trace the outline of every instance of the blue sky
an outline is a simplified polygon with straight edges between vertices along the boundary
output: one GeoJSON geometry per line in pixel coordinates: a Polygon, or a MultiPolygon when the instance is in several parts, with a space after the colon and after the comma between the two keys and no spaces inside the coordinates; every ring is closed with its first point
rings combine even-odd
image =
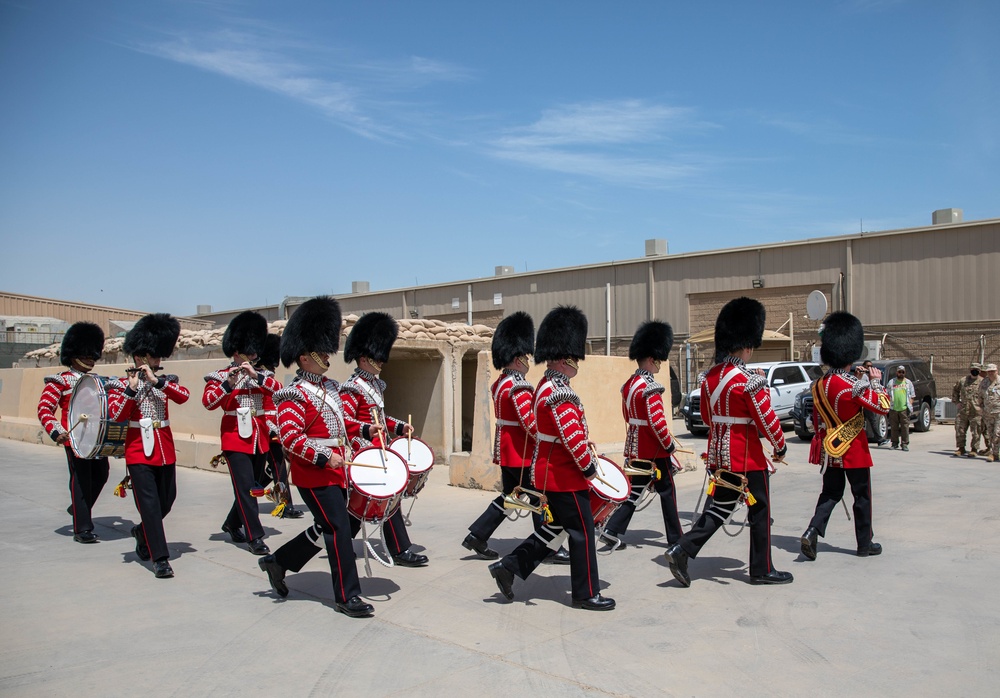
{"type": "Polygon", "coordinates": [[[962,207],[966,220],[1000,217],[1000,2],[873,0],[817,2],[478,2],[474,1],[96,2],[0,0],[0,249],[4,258],[0,290],[143,310],[193,314],[198,303],[226,310],[278,303],[283,297],[348,292],[356,279],[378,290],[490,276],[498,264],[525,271],[641,257],[647,238],[666,238],[671,253],[927,225],[935,208],[962,207]]]}

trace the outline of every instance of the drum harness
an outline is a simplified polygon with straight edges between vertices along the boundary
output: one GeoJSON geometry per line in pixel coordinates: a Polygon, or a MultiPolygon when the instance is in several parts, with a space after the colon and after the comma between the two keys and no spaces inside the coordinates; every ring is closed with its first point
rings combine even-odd
{"type": "MultiPolygon", "coordinates": [[[[376,426],[384,426],[383,433],[388,435],[387,420],[381,420],[387,422],[384,424],[381,423],[378,416],[380,412],[384,414],[384,399],[380,392],[377,391],[358,375],[353,383],[359,387],[376,407],[371,413],[375,421],[376,426]]],[[[411,498],[411,503],[405,514],[402,514],[403,521],[405,526],[411,526],[410,514],[417,498],[417,494],[414,494],[411,498]]],[[[390,564],[387,564],[377,556],[373,549],[372,553],[381,563],[387,566],[392,567],[390,555],[390,564]]],[[[408,414],[408,419],[407,423],[411,428],[410,434],[412,434],[412,416],[408,414]]],[[[384,455],[386,450],[385,446],[382,442],[385,437],[380,440],[380,447],[384,455]]],[[[363,535],[366,536],[366,530],[362,521],[362,529],[363,535]]],[[[410,448],[409,442],[410,437],[408,433],[408,455],[410,448]]],[[[404,488],[403,498],[407,498],[404,488]]],[[[368,546],[367,537],[364,538],[368,546]]],[[[406,461],[409,465],[409,456],[406,461]]],[[[368,569],[367,560],[366,562],[366,570],[368,569]]],[[[381,528],[384,519],[379,526],[381,528]]]]}
{"type": "MultiPolygon", "coordinates": [[[[391,556],[387,554],[384,560],[373,547],[369,537],[365,520],[361,520],[360,528],[362,533],[366,575],[372,577],[369,557],[369,553],[382,565],[390,568],[395,566],[391,556]]],[[[348,432],[341,412],[332,398],[327,392],[325,386],[322,389],[308,381],[300,381],[299,386],[320,399],[338,418],[344,434],[348,432]]],[[[375,426],[381,426],[377,410],[372,410],[375,426]]],[[[312,421],[307,425],[306,430],[316,421],[322,412],[318,410],[312,421]]],[[[380,532],[383,523],[389,517],[385,517],[377,522],[380,532]]],[[[382,544],[383,549],[388,550],[383,538],[378,538],[377,541],[382,544]]],[[[380,439],[380,447],[385,461],[385,448],[380,439]]],[[[352,486],[349,478],[346,477],[349,495],[352,486]]],[[[366,394],[371,395],[369,391],[365,390],[366,394]]],[[[392,508],[388,506],[387,511],[392,508]]],[[[367,388],[366,384],[363,388],[367,388]]]]}

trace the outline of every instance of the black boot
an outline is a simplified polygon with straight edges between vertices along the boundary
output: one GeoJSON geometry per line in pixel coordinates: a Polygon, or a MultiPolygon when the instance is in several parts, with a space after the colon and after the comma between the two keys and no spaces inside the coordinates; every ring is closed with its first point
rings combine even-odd
{"type": "Polygon", "coordinates": [[[817,556],[818,534],[818,530],[810,525],[803,534],[800,540],[802,554],[809,560],[815,560],[817,556]]]}
{"type": "Polygon", "coordinates": [[[374,609],[372,605],[365,602],[358,596],[353,596],[343,603],[336,603],[336,610],[350,617],[367,617],[373,615],[374,609]]]}
{"type": "Polygon", "coordinates": [[[502,560],[489,565],[489,570],[503,596],[509,601],[514,599],[513,589],[514,574],[504,566],[502,560]]]}
{"type": "Polygon", "coordinates": [[[680,545],[676,543],[666,549],[665,556],[669,564],[670,571],[678,582],[684,587],[690,587],[691,579],[688,573],[688,555],[680,545]]]}
{"type": "Polygon", "coordinates": [[[493,560],[498,559],[499,555],[496,551],[490,548],[487,541],[485,541],[470,532],[462,542],[463,547],[478,554],[482,559],[493,560]]]}
{"type": "Polygon", "coordinates": [[[882,547],[880,543],[871,542],[868,546],[859,548],[857,552],[857,556],[864,557],[880,555],[882,552],[882,547]]]}
{"type": "Polygon", "coordinates": [[[289,590],[284,580],[286,571],[276,560],[273,554],[261,557],[258,562],[258,567],[267,574],[271,587],[280,597],[284,598],[288,596],[289,590]]]}

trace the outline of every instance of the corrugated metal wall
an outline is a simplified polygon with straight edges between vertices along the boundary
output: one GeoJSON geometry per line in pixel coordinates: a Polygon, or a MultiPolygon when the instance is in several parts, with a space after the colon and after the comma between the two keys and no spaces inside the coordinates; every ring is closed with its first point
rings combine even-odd
{"type": "Polygon", "coordinates": [[[522,309],[539,321],[554,306],[567,303],[579,306],[589,318],[591,339],[597,344],[605,337],[607,317],[606,284],[611,284],[611,336],[630,337],[640,322],[653,317],[670,322],[679,337],[690,334],[689,301],[690,294],[729,292],[734,296],[752,290],[754,280],[760,279],[768,290],[787,287],[798,293],[806,286],[830,288],[830,311],[846,307],[868,324],[940,323],[1000,320],[1000,220],[991,220],[917,229],[865,234],[709,252],[653,257],[581,267],[522,273],[429,286],[338,297],[346,314],[380,310],[398,318],[415,311],[419,317],[465,316],[468,312],[468,290],[471,285],[474,317],[497,317],[522,309]],[[502,294],[501,305],[493,304],[496,293],[502,294]]]}
{"type": "MultiPolygon", "coordinates": [[[[83,321],[92,322],[102,327],[105,332],[110,332],[110,320],[137,320],[147,314],[146,312],[106,307],[0,292],[0,316],[39,316],[56,318],[72,323],[83,321]]],[[[183,329],[200,329],[211,327],[212,323],[204,320],[189,318],[178,318],[183,329]]]]}

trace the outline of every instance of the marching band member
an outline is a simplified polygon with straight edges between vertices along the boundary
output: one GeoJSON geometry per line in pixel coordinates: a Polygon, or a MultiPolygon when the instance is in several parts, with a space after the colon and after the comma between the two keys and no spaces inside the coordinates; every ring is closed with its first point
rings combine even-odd
{"type": "MultiPolygon", "coordinates": [[[[491,350],[493,366],[502,373],[491,387],[496,423],[492,462],[501,468],[502,495],[493,500],[482,515],[469,528],[469,533],[461,544],[467,549],[474,551],[483,559],[497,559],[500,555],[488,545],[489,539],[506,517],[504,502],[517,486],[524,485],[525,470],[530,466],[529,454],[533,454],[535,445],[536,421],[532,406],[534,387],[525,378],[534,349],[534,322],[526,312],[518,311],[500,321],[493,335],[491,350]]],[[[536,514],[536,531],[539,522],[536,514]]]]}
{"type": "MultiPolygon", "coordinates": [[[[344,349],[345,363],[357,362],[357,366],[350,378],[340,386],[341,398],[349,426],[353,423],[350,436],[351,444],[354,451],[370,446],[388,446],[387,432],[401,437],[413,433],[413,426],[386,414],[384,404],[384,392],[386,385],[379,375],[388,359],[392,347],[398,335],[398,325],[390,315],[379,312],[364,314],[356,323],[347,338],[344,349]]],[[[383,538],[395,563],[402,566],[417,567],[428,564],[427,556],[413,552],[400,507],[383,524],[383,538]]],[[[357,535],[361,527],[361,520],[352,517],[352,534],[357,535]]]]}
{"type": "Polygon", "coordinates": [[[774,459],[780,460],[787,450],[780,423],[772,408],[769,388],[764,378],[746,367],[754,349],[760,346],[765,325],[765,308],[758,301],[742,296],[727,303],[719,313],[715,328],[716,353],[725,357],[707,372],[701,386],[701,414],[710,429],[708,440],[708,466],[718,480],[738,489],[716,484],[712,501],[691,529],[666,550],[665,555],[672,573],[682,586],[689,587],[688,558],[694,558],[720,526],[728,520],[741,498],[745,498],[748,508],[747,517],[750,529],[750,581],[759,584],[785,584],[794,581],[791,573],[775,570],[772,564],[770,540],[769,467],[758,434],[758,430],[772,443],[774,459]]]}
{"type": "MultiPolygon", "coordinates": [[[[292,505],[291,491],[289,485],[289,477],[277,423],[277,413],[273,400],[273,395],[265,393],[263,397],[264,410],[263,415],[269,431],[270,441],[269,452],[263,469],[254,473],[259,486],[265,486],[272,482],[280,482],[288,495],[288,502],[281,510],[280,517],[296,519],[304,516],[303,512],[292,505]]],[[[265,339],[263,352],[259,358],[259,364],[272,373],[276,372],[280,359],[280,335],[269,333],[265,339]]]]}
{"type": "Polygon", "coordinates": [[[284,579],[287,570],[298,571],[325,546],[328,554],[336,610],[351,617],[371,616],[375,609],[360,598],[361,590],[352,541],[351,522],[347,507],[347,478],[345,467],[348,432],[337,382],[323,375],[330,369],[329,358],[339,350],[342,321],[339,304],[335,299],[323,296],[310,299],[297,308],[289,320],[281,338],[280,353],[283,366],[299,365],[292,384],[274,394],[282,445],[290,461],[293,480],[314,518],[313,525],[269,555],[259,558],[259,568],[266,573],[273,590],[282,598],[289,594],[284,579]]]}
{"type": "Polygon", "coordinates": [[[255,368],[256,359],[262,353],[267,332],[267,320],[255,311],[243,311],[228,324],[222,340],[223,352],[232,359],[231,365],[206,375],[202,403],[207,410],[223,409],[220,428],[222,452],[230,472],[234,493],[234,502],[221,528],[229,535],[234,543],[247,543],[249,551],[256,555],[264,555],[270,552],[263,540],[264,532],[260,519],[257,499],[250,493],[255,484],[255,473],[263,471],[270,443],[264,411],[264,396],[270,396],[281,387],[271,372],[255,368]]]}
{"type": "MultiPolygon", "coordinates": [[[[640,325],[633,337],[629,351],[629,359],[638,362],[638,368],[621,389],[623,414],[627,428],[624,455],[626,462],[641,460],[654,465],[660,476],[652,484],[659,496],[668,544],[675,543],[683,533],[679,517],[670,456],[677,449],[668,428],[667,413],[662,396],[666,388],[653,378],[659,372],[662,362],[667,360],[673,344],[673,333],[670,324],[653,320],[640,325]]],[[[621,537],[627,530],[636,508],[636,504],[650,483],[651,477],[643,475],[631,475],[631,490],[629,498],[611,515],[602,538],[616,550],[626,547],[621,537]]]]}
{"type": "Polygon", "coordinates": [[[583,405],[570,384],[586,354],[587,319],[577,307],[560,306],[549,312],[540,325],[535,345],[535,362],[546,364],[547,369],[535,392],[534,407],[537,423],[537,438],[532,464],[534,488],[545,495],[552,520],[548,527],[553,535],[548,542],[535,532],[507,556],[488,567],[503,597],[512,601],[514,576],[526,579],[549,553],[555,541],[568,534],[571,565],[572,606],[589,610],[612,610],[615,606],[615,600],[601,596],[597,560],[595,534],[588,481],[596,476],[595,454],[589,436],[583,405]]]}
{"type": "Polygon", "coordinates": [[[71,503],[69,510],[73,520],[74,541],[86,544],[97,542],[98,537],[93,530],[92,509],[109,477],[109,462],[107,457],[84,459],[77,456],[71,449],[68,419],[70,398],[80,377],[90,372],[102,355],[104,344],[104,333],[98,325],[87,322],[79,322],[72,325],[64,335],[60,350],[60,362],[69,369],[45,379],[45,386],[41,394],[37,409],[38,417],[43,428],[53,441],[65,447],[70,477],[69,484],[71,503]],[[56,417],[56,409],[61,410],[61,420],[56,417]]]}
{"type": "Polygon", "coordinates": [[[851,364],[861,357],[864,341],[864,331],[860,320],[847,312],[835,312],[828,316],[820,329],[822,361],[831,369],[813,385],[813,423],[816,427],[810,451],[809,463],[821,465],[822,487],[813,518],[801,538],[801,551],[808,560],[816,560],[818,537],[824,537],[829,519],[838,502],[843,498],[846,483],[850,484],[854,502],[853,507],[858,556],[864,557],[882,554],[882,546],[872,541],[872,507],[871,474],[872,460],[865,429],[865,409],[885,415],[889,407],[889,399],[881,380],[881,372],[874,366],[858,377],[850,372],[851,364]]]}
{"type": "Polygon", "coordinates": [[[136,542],[136,555],[143,561],[152,560],[156,578],[173,577],[162,519],[170,512],[176,496],[176,458],[171,431],[169,427],[168,400],[182,405],[189,399],[189,391],[180,385],[176,375],[155,376],[162,359],[172,355],[180,330],[179,322],[168,314],[156,313],[142,317],[126,335],[122,350],[126,356],[131,356],[135,367],[127,370],[128,376],[125,382],[119,381],[109,397],[109,416],[112,421],[128,421],[124,457],[141,523],[131,529],[136,542]]]}

